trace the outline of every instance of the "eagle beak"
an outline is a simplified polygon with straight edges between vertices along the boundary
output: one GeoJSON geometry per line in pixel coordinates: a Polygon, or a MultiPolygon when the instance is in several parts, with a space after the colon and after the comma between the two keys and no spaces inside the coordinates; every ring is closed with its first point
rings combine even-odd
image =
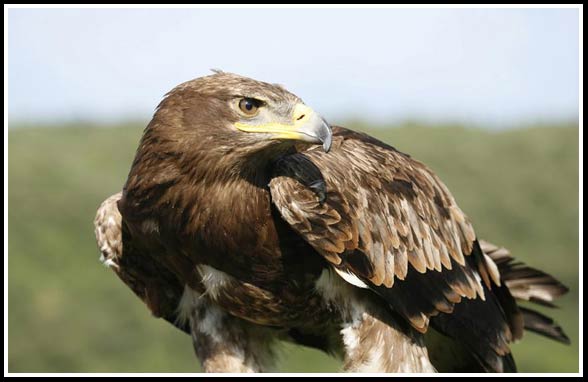
{"type": "Polygon", "coordinates": [[[327,153],[328,153],[331,147],[332,139],[332,132],[330,126],[323,119],[324,130],[323,128],[324,132],[322,135],[319,135],[319,140],[321,140],[323,144],[323,150],[327,153]]]}
{"type": "Polygon", "coordinates": [[[332,141],[332,132],[330,127],[324,119],[310,108],[303,104],[297,104],[293,110],[291,123],[265,123],[261,125],[252,125],[240,122],[235,123],[235,127],[241,131],[271,134],[271,139],[288,140],[294,140],[322,144],[324,151],[329,152],[332,141]]]}
{"type": "Polygon", "coordinates": [[[329,152],[332,141],[332,132],[330,127],[326,121],[310,108],[307,106],[299,103],[295,108],[293,113],[294,125],[299,135],[294,139],[315,143],[321,143],[325,152],[329,152]]]}

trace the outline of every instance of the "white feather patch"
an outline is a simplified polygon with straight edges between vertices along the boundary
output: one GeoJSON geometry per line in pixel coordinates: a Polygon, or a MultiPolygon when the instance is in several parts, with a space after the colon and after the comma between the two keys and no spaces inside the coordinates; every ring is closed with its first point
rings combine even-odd
{"type": "Polygon", "coordinates": [[[197,304],[201,294],[186,285],[183,293],[177,308],[176,309],[177,313],[176,324],[183,327],[183,326],[187,325],[193,315],[193,311],[197,304]]]}
{"type": "Polygon", "coordinates": [[[358,347],[360,343],[359,331],[354,323],[346,323],[340,331],[345,348],[346,352],[351,355],[353,355],[358,347]]]}
{"type": "Polygon", "coordinates": [[[107,260],[106,258],[103,262],[104,265],[110,268],[110,267],[119,268],[118,264],[117,264],[112,260],[114,259],[109,258],[107,260]]]}
{"type": "Polygon", "coordinates": [[[198,265],[197,269],[202,279],[202,283],[206,289],[205,293],[213,299],[216,300],[224,289],[226,288],[227,284],[231,281],[232,277],[225,273],[207,265],[198,265]]]}
{"type": "Polygon", "coordinates": [[[315,289],[323,298],[328,303],[343,302],[347,299],[346,297],[349,293],[350,286],[346,283],[342,282],[341,278],[334,275],[331,269],[329,268],[323,270],[320,276],[315,283],[315,289]]]}
{"type": "Polygon", "coordinates": [[[337,268],[333,268],[345,281],[357,287],[361,288],[368,289],[368,286],[361,280],[355,275],[347,271],[344,271],[337,268]]]}
{"type": "Polygon", "coordinates": [[[357,294],[359,289],[336,274],[330,267],[323,270],[320,276],[315,283],[315,289],[317,293],[321,295],[325,302],[327,304],[340,311],[345,320],[358,321],[365,310],[365,306],[363,300],[357,294]]]}
{"type": "MultiPolygon", "coordinates": [[[[207,308],[198,322],[196,323],[198,331],[208,336],[217,343],[227,342],[226,337],[223,331],[223,317],[225,313],[218,307],[211,304],[207,308]]],[[[237,351],[233,352],[239,354],[240,363],[243,363],[245,356],[242,351],[239,347],[234,350],[240,350],[240,352],[237,351]]]]}

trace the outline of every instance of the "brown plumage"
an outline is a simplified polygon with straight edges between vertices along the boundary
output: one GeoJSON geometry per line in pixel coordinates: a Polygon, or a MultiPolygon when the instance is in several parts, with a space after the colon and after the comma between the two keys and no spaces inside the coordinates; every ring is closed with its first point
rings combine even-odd
{"type": "Polygon", "coordinates": [[[472,225],[441,180],[423,164],[375,138],[340,127],[332,127],[283,87],[220,72],[182,84],[168,93],[145,130],[122,192],[109,198],[100,206],[95,220],[97,240],[105,261],[154,313],[192,335],[196,353],[206,371],[265,371],[271,366],[273,341],[280,339],[314,347],[344,358],[347,371],[411,372],[454,371],[515,371],[508,343],[521,338],[525,328],[566,343],[565,333],[549,318],[516,304],[515,298],[548,305],[567,289],[547,274],[514,262],[506,250],[478,241],[472,225]]]}

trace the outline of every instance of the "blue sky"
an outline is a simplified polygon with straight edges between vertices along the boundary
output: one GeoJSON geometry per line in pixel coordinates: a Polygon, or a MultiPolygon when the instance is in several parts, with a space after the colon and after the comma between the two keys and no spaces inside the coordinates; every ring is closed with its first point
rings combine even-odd
{"type": "Polygon", "coordinates": [[[82,119],[108,123],[123,119],[149,119],[162,96],[178,83],[210,73],[208,69],[217,68],[270,82],[281,83],[334,123],[350,118],[359,118],[374,122],[417,120],[428,122],[456,121],[467,124],[503,126],[529,122],[577,118],[579,97],[579,10],[573,9],[8,9],[8,103],[9,121],[60,121],[82,119]]]}

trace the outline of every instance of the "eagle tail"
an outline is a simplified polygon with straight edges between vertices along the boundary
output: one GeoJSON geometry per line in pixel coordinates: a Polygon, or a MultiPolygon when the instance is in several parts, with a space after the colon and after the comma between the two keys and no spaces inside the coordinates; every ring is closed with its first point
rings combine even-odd
{"type": "MultiPolygon", "coordinates": [[[[479,241],[483,252],[489,256],[497,266],[502,280],[514,298],[519,301],[525,301],[552,308],[556,308],[553,301],[569,291],[567,287],[554,277],[542,271],[515,260],[507,249],[495,245],[484,241],[479,241]]],[[[525,307],[519,307],[524,319],[524,328],[559,342],[569,344],[570,340],[561,327],[551,318],[535,310],[525,307]]]]}

